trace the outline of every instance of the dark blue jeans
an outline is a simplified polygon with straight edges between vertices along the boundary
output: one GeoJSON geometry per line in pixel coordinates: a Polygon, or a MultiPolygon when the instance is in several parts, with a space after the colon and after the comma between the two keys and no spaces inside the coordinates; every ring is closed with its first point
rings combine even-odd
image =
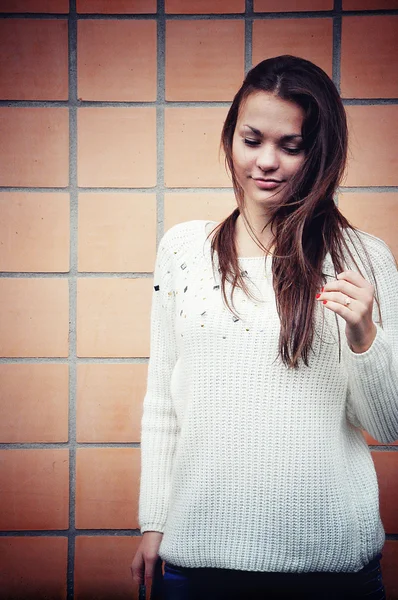
{"type": "Polygon", "coordinates": [[[161,596],[162,600],[289,600],[297,598],[304,600],[385,600],[385,592],[383,584],[380,563],[381,553],[366,566],[357,573],[331,573],[327,572],[305,573],[289,573],[255,572],[209,568],[184,568],[165,562],[164,571],[161,596]]]}

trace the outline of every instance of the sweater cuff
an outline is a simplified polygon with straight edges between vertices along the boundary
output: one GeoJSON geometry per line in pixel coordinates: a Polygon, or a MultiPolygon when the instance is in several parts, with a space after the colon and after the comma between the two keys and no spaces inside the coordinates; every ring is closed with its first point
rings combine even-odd
{"type": "Polygon", "coordinates": [[[142,526],[141,526],[140,530],[141,534],[146,533],[144,532],[152,531],[164,534],[164,526],[161,525],[157,523],[149,523],[142,526]]]}
{"type": "Polygon", "coordinates": [[[357,353],[352,350],[349,345],[346,336],[345,339],[345,352],[350,356],[350,360],[354,360],[359,364],[363,363],[367,363],[369,360],[373,361],[376,357],[379,357],[380,352],[385,351],[387,341],[384,333],[380,326],[376,322],[376,335],[370,347],[366,351],[361,353],[357,353]]]}
{"type": "Polygon", "coordinates": [[[377,387],[380,393],[380,391],[386,383],[385,379],[390,371],[392,358],[392,350],[390,341],[382,328],[376,324],[377,332],[372,344],[369,349],[362,353],[356,353],[351,350],[346,339],[343,347],[343,351],[349,364],[349,368],[352,369],[351,375],[356,381],[356,386],[360,387],[364,393],[373,396],[377,387]]]}

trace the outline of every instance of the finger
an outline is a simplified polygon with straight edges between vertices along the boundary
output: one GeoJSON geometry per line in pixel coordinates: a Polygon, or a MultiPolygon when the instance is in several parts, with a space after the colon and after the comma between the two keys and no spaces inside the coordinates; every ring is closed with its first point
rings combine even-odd
{"type": "Polygon", "coordinates": [[[336,276],[338,280],[344,280],[358,287],[372,287],[369,281],[368,281],[357,272],[348,270],[340,273],[336,276]]]}
{"type": "MultiPolygon", "coordinates": [[[[361,283],[360,287],[344,279],[336,280],[326,283],[321,293],[324,292],[329,292],[338,291],[343,293],[347,296],[357,300],[366,306],[373,303],[374,295],[374,287],[364,279],[360,278],[361,283]]],[[[324,300],[324,297],[320,298],[324,300]]],[[[319,296],[317,296],[318,300],[319,296]]]]}
{"type": "Polygon", "coordinates": [[[144,561],[139,564],[137,562],[133,562],[130,568],[133,580],[137,585],[143,584],[144,582],[144,561]]]}
{"type": "Polygon", "coordinates": [[[151,584],[153,578],[154,572],[154,568],[156,559],[147,559],[145,562],[145,583],[147,586],[151,584]]]}
{"type": "Polygon", "coordinates": [[[145,588],[146,594],[146,600],[150,600],[152,595],[152,582],[153,581],[149,580],[148,581],[146,584],[146,590],[145,588]]]}
{"type": "Polygon", "coordinates": [[[323,292],[320,297],[319,300],[323,302],[330,302],[330,301],[341,304],[344,306],[349,307],[352,311],[352,305],[357,301],[351,297],[341,292],[323,292]]]}
{"type": "Polygon", "coordinates": [[[350,325],[357,325],[357,320],[356,313],[354,312],[348,307],[338,302],[330,301],[323,301],[323,305],[326,309],[330,310],[339,315],[350,325]]]}
{"type": "Polygon", "coordinates": [[[322,294],[329,292],[340,292],[349,297],[359,299],[363,288],[360,288],[344,280],[336,280],[327,283],[324,287],[322,294]]]}

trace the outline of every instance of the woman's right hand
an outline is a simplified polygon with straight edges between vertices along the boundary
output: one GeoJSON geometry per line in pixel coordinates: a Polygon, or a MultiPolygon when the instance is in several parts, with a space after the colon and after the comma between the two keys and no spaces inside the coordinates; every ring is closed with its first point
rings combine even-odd
{"type": "Polygon", "coordinates": [[[143,533],[141,541],[131,565],[131,570],[134,583],[138,586],[145,583],[145,584],[150,591],[155,565],[159,557],[158,551],[163,537],[163,533],[154,531],[148,531],[143,533]]]}

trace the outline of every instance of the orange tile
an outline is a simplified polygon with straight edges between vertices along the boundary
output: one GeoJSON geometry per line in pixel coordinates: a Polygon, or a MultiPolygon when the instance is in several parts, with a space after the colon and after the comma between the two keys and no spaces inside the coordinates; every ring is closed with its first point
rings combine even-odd
{"type": "Polygon", "coordinates": [[[185,0],[165,0],[165,12],[172,14],[220,14],[243,13],[245,10],[245,4],[244,0],[217,0],[217,3],[212,0],[190,0],[188,4],[185,0]]]}
{"type": "Polygon", "coordinates": [[[78,364],[77,371],[77,442],[139,442],[143,399],[146,391],[147,369],[147,364],[78,364]]]}
{"type": "Polygon", "coordinates": [[[0,99],[5,100],[68,100],[68,24],[66,20],[12,19],[2,19],[0,23],[0,99]]]}
{"type": "Polygon", "coordinates": [[[156,253],[156,194],[102,193],[83,193],[79,195],[78,264],[79,271],[96,272],[152,272],[156,253]]]}
{"type": "Polygon", "coordinates": [[[78,57],[78,98],[84,100],[121,101],[155,101],[157,92],[156,39],[156,20],[79,20],[78,25],[78,37],[77,41],[78,57]]]}
{"type": "Polygon", "coordinates": [[[342,0],[343,10],[369,10],[392,9],[398,9],[398,0],[342,0]]]}
{"type": "Polygon", "coordinates": [[[333,0],[278,0],[278,3],[273,0],[254,0],[254,12],[290,12],[313,11],[322,11],[333,10],[333,0]]]}
{"type": "Polygon", "coordinates": [[[75,600],[86,600],[91,597],[100,600],[107,600],[111,598],[124,599],[138,599],[137,591],[132,580],[130,566],[141,540],[141,536],[104,536],[77,536],[75,547],[75,567],[74,571],[75,589],[75,600]]]}
{"type": "Polygon", "coordinates": [[[205,20],[168,21],[166,25],[166,100],[200,100],[213,101],[232,100],[244,78],[244,22],[233,20],[205,20]],[[224,52],[227,47],[229,52],[224,52]]]}
{"type": "Polygon", "coordinates": [[[378,98],[398,97],[398,79],[391,75],[398,71],[398,16],[387,15],[389,16],[361,16],[343,17],[342,30],[341,88],[343,97],[378,98]]]}
{"type": "Polygon", "coordinates": [[[381,566],[384,584],[386,591],[386,600],[398,600],[398,579],[397,575],[398,555],[398,541],[394,540],[386,540],[382,553],[383,555],[381,562],[381,566]]]}
{"type": "Polygon", "coordinates": [[[68,442],[68,364],[23,364],[11,363],[9,364],[0,364],[0,443],[28,442],[68,442]]]}
{"type": "Polygon", "coordinates": [[[398,157],[396,151],[398,144],[398,106],[391,105],[359,106],[350,105],[345,107],[348,119],[349,129],[349,155],[347,179],[342,184],[348,186],[398,186],[398,157]]]}
{"type": "Polygon", "coordinates": [[[49,13],[60,14],[69,13],[69,0],[1,0],[1,12],[6,13],[25,13],[23,12],[32,13],[49,13]]]}
{"type": "Polygon", "coordinates": [[[23,449],[1,450],[0,471],[0,529],[5,531],[14,530],[44,530],[67,529],[69,518],[68,506],[69,500],[69,457],[67,448],[60,449],[23,449]]]}
{"type": "Polygon", "coordinates": [[[77,452],[76,475],[76,528],[81,529],[122,529],[138,527],[137,517],[140,467],[140,450],[136,448],[78,448],[77,452]]]}
{"type": "Polygon", "coordinates": [[[69,311],[68,284],[67,279],[43,278],[0,278],[0,313],[3,317],[0,321],[0,357],[68,357],[69,311]]]}
{"type": "Polygon", "coordinates": [[[151,107],[117,108],[110,107],[102,108],[93,107],[78,109],[78,185],[84,187],[151,187],[156,185],[156,109],[151,107]]]}
{"type": "Polygon", "coordinates": [[[228,187],[232,185],[224,166],[224,155],[219,153],[220,140],[222,128],[227,112],[227,108],[214,107],[204,108],[170,108],[165,108],[165,184],[170,187],[228,187]]]}
{"type": "Polygon", "coordinates": [[[77,5],[77,12],[82,13],[93,13],[116,14],[135,14],[156,13],[157,9],[157,4],[156,0],[134,0],[133,2],[130,0],[112,0],[112,3],[107,0],[77,0],[76,7],[77,5]]]}
{"type": "Polygon", "coordinates": [[[369,192],[353,193],[345,192],[339,195],[339,208],[346,218],[355,226],[384,240],[391,249],[398,261],[398,243],[396,225],[398,221],[398,193],[387,193],[369,192]]]}
{"type": "Polygon", "coordinates": [[[66,600],[67,595],[66,588],[68,541],[66,537],[36,537],[26,536],[22,537],[0,537],[0,553],[3,567],[0,571],[0,585],[3,599],[26,599],[51,598],[51,600],[66,600]]]}
{"type": "Polygon", "coordinates": [[[67,108],[44,108],[40,107],[30,108],[8,107],[0,107],[0,137],[2,141],[0,153],[0,186],[31,187],[64,187],[68,185],[69,179],[69,117],[67,108]]]}
{"type": "Polygon", "coordinates": [[[333,22],[331,18],[308,18],[304,19],[284,19],[258,20],[253,22],[253,66],[267,58],[285,54],[292,54],[310,60],[320,67],[331,77],[332,73],[332,48],[333,22]]]}
{"type": "MultiPolygon", "coordinates": [[[[363,434],[365,439],[369,446],[370,445],[380,445],[381,443],[370,435],[370,434],[365,431],[363,431],[363,434]]],[[[398,441],[396,441],[386,445],[392,446],[397,445],[398,445],[398,441]]],[[[387,444],[382,444],[385,445],[387,444]]]]}
{"type": "Polygon", "coordinates": [[[382,452],[378,451],[372,451],[372,457],[374,461],[377,474],[380,491],[380,509],[381,517],[386,533],[396,533],[398,530],[398,514],[396,508],[398,501],[398,453],[391,451],[382,452]]]}
{"type": "Polygon", "coordinates": [[[86,278],[80,277],[77,282],[77,353],[79,357],[146,357],[149,353],[149,333],[150,309],[153,280],[145,278],[140,279],[126,278],[86,278]]]}
{"type": "Polygon", "coordinates": [[[165,216],[165,230],[178,223],[191,220],[200,219],[206,219],[219,222],[228,216],[233,211],[236,206],[236,201],[233,192],[211,193],[165,193],[165,206],[164,210],[165,216]]]}
{"type": "Polygon", "coordinates": [[[69,194],[63,193],[56,193],[0,192],[0,213],[3,217],[0,221],[0,238],[3,242],[0,246],[0,271],[7,272],[69,272],[70,241],[69,236],[70,231],[69,222],[70,217],[69,194]]]}

